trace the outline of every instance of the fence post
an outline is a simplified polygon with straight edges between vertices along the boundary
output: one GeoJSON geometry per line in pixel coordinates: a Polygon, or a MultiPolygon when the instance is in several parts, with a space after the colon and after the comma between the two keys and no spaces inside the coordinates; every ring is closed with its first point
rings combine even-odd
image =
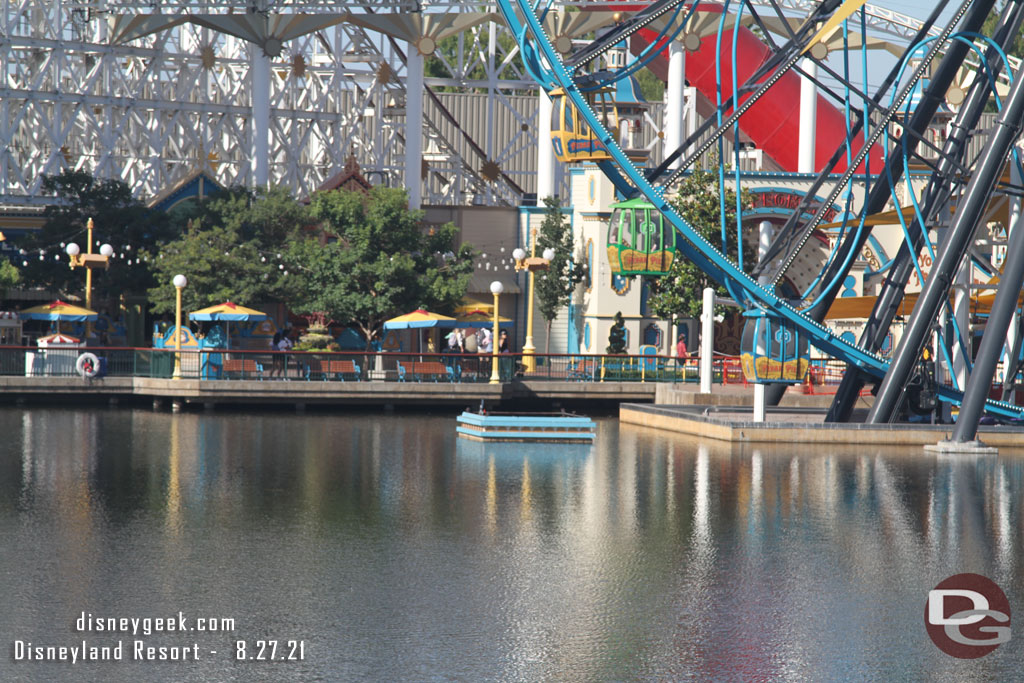
{"type": "Polygon", "coordinates": [[[713,369],[712,365],[713,355],[713,324],[714,288],[705,288],[703,292],[703,308],[701,318],[702,327],[701,331],[700,350],[700,394],[710,394],[712,390],[713,369]]]}

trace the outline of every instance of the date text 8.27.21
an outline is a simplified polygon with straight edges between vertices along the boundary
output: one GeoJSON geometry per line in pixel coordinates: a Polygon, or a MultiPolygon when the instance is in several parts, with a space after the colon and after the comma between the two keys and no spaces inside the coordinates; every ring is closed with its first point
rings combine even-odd
{"type": "Polygon", "coordinates": [[[305,659],[305,644],[303,640],[289,640],[285,641],[271,640],[258,640],[252,641],[238,640],[235,644],[235,659],[241,661],[301,661],[305,659]]]}

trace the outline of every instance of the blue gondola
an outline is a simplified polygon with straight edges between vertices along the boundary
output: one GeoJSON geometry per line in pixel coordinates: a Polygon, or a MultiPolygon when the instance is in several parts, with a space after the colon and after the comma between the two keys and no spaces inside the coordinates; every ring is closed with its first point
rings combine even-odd
{"type": "Polygon", "coordinates": [[[809,365],[809,347],[808,340],[795,325],[782,319],[767,315],[761,310],[744,312],[746,319],[741,340],[741,365],[747,381],[758,383],[801,383],[806,375],[809,365]]]}

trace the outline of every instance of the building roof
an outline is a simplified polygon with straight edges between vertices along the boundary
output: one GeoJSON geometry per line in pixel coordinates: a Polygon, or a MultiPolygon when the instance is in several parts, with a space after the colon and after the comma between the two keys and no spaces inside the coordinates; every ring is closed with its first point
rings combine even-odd
{"type": "Polygon", "coordinates": [[[196,197],[201,199],[224,189],[212,175],[206,169],[195,169],[191,173],[174,185],[157,194],[147,205],[151,209],[162,211],[167,211],[180,202],[196,197]]]}
{"type": "Polygon", "coordinates": [[[354,154],[350,154],[346,160],[345,165],[341,171],[328,179],[317,188],[317,191],[327,191],[339,189],[368,193],[372,186],[366,178],[362,175],[361,170],[354,154]]]}

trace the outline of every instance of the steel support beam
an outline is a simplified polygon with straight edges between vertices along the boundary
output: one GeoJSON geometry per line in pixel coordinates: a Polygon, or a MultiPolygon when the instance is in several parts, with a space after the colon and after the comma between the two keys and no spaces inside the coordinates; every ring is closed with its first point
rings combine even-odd
{"type": "MultiPolygon", "coordinates": [[[[936,216],[949,200],[952,192],[951,176],[965,155],[970,136],[980,119],[990,95],[988,84],[984,79],[976,79],[952,125],[936,169],[923,193],[921,204],[926,223],[936,216]]],[[[899,309],[907,283],[914,270],[913,254],[918,254],[923,246],[926,232],[916,217],[908,227],[909,240],[902,243],[877,297],[876,301],[859,341],[860,347],[876,352],[881,348],[899,309]]],[[[849,420],[860,392],[865,384],[865,376],[854,366],[848,365],[826,418],[830,422],[844,422],[849,420]]],[[[1012,41],[1024,19],[1024,3],[1015,2],[994,34],[995,42],[1004,47],[1012,41]]],[[[990,47],[985,53],[985,61],[995,77],[1001,72],[1003,64],[997,49],[990,47]]]]}
{"type": "MultiPolygon", "coordinates": [[[[924,90],[921,100],[907,124],[902,138],[907,140],[907,153],[911,154],[916,150],[919,138],[927,128],[962,64],[970,48],[961,41],[953,41],[940,61],[932,79],[924,90]]],[[[836,279],[842,280],[852,266],[854,260],[848,258],[851,253],[860,253],[871,234],[871,226],[866,226],[858,234],[850,236],[839,245],[830,266],[822,277],[823,286],[836,279]]],[[[890,200],[890,187],[885,183],[879,182],[873,186],[862,208],[862,212],[868,215],[880,212],[890,200]]],[[[969,8],[961,31],[979,31],[995,0],[982,0],[969,8]]],[[[807,316],[817,322],[823,321],[840,288],[833,287],[821,293],[816,304],[807,312],[807,316]]],[[[891,177],[895,183],[902,179],[904,166],[902,156],[891,154],[883,177],[891,177]]],[[[768,399],[771,405],[777,404],[785,390],[785,385],[773,385],[769,390],[768,399]]],[[[937,54],[937,44],[929,51],[930,55],[937,54]]],[[[827,202],[819,208],[818,214],[823,212],[827,202]]],[[[962,16],[962,10],[954,18],[962,16]]]]}
{"type": "MultiPolygon", "coordinates": [[[[912,373],[939,309],[948,295],[949,287],[972,241],[977,225],[978,217],[982,215],[1003,168],[1007,154],[1019,134],[1024,107],[1024,71],[1017,74],[1008,100],[984,149],[955,215],[942,249],[925,284],[888,372],[882,383],[868,418],[869,423],[883,423],[892,421],[905,385],[912,373]]],[[[1004,273],[989,321],[990,328],[985,336],[963,402],[954,441],[963,441],[966,432],[960,429],[968,405],[967,419],[974,422],[968,440],[972,438],[1003,343],[1009,316],[1015,307],[1021,284],[1010,264],[1024,275],[1024,254],[1012,252],[1013,248],[1024,249],[1024,236],[1019,236],[1009,245],[1004,273]],[[1008,289],[1013,306],[1000,324],[995,311],[1008,289]],[[989,348],[994,348],[990,358],[984,357],[989,348]],[[985,386],[984,394],[978,391],[979,382],[985,386]]]]}

